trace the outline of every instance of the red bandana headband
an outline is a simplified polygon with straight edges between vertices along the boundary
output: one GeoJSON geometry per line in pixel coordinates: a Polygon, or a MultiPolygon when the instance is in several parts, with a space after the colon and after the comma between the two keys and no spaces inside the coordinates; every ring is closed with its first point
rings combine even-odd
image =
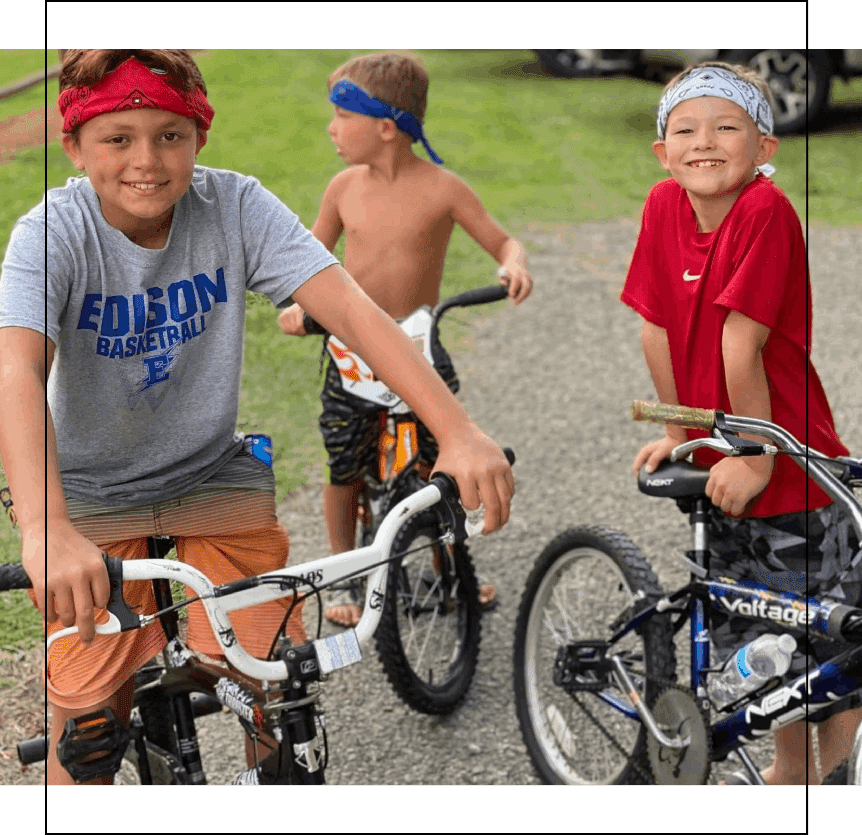
{"type": "Polygon", "coordinates": [[[64,118],[63,132],[70,133],[87,121],[101,114],[143,108],[159,109],[196,120],[207,131],[210,127],[214,113],[202,90],[197,87],[188,92],[176,89],[165,81],[166,71],[148,68],[135,57],[131,57],[102,79],[98,84],[92,87],[81,86],[67,89],[59,96],[58,106],[64,118]]]}

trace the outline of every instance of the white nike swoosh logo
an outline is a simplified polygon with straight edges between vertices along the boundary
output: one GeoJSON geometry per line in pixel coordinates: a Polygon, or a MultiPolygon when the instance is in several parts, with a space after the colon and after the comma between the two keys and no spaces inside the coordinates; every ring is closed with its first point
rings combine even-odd
{"type": "Polygon", "coordinates": [[[684,281],[692,281],[697,280],[702,276],[698,275],[690,275],[687,269],[684,273],[683,278],[684,281]]]}

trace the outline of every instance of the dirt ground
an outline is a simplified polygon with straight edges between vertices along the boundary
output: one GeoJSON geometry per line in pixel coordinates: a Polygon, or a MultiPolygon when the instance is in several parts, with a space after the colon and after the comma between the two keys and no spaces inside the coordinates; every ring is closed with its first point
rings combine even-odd
{"type": "MultiPolygon", "coordinates": [[[[46,118],[44,109],[38,109],[25,114],[11,117],[0,123],[0,164],[9,162],[22,152],[45,144],[46,134],[46,118]]],[[[56,108],[52,108],[47,119],[47,137],[49,142],[60,138],[62,123],[60,115],[56,108]]]]}

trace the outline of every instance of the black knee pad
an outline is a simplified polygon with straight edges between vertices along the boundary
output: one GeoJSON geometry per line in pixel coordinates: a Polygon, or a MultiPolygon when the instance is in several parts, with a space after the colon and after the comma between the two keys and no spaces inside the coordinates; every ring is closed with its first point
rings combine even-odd
{"type": "Polygon", "coordinates": [[[113,776],[119,769],[130,738],[128,730],[119,722],[109,708],[67,720],[64,730],[57,747],[58,758],[61,764],[76,782],[85,782],[101,776],[113,776]]]}

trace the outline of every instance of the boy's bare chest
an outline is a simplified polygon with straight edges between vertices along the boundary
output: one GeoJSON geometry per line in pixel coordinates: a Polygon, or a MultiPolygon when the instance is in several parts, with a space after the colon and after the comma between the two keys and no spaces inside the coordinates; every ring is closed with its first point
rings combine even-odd
{"type": "Polygon", "coordinates": [[[356,188],[348,191],[341,201],[340,214],[347,235],[364,239],[373,238],[382,243],[409,245],[435,235],[451,231],[452,223],[448,205],[436,195],[420,189],[405,186],[397,189],[356,188]]]}

